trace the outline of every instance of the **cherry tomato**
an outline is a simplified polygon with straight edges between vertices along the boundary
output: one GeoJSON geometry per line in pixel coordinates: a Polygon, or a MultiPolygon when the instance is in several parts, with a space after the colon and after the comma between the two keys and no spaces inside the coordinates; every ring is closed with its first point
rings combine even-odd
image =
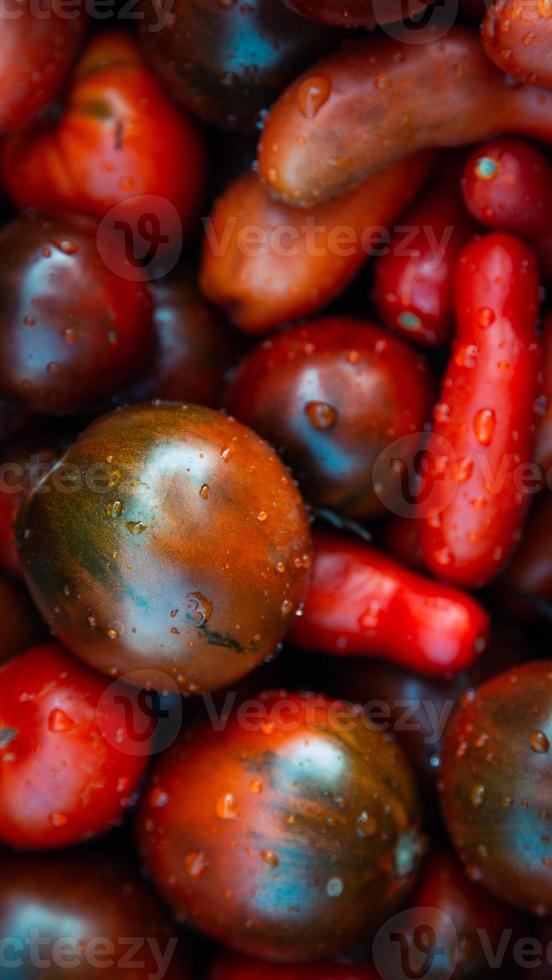
{"type": "Polygon", "coordinates": [[[315,535],[315,557],[310,588],[301,618],[297,620],[290,634],[291,641],[301,648],[330,654],[380,657],[389,662],[408,667],[418,673],[441,676],[462,670],[471,665],[487,644],[488,620],[483,608],[469,596],[409,571],[362,541],[319,529],[315,535]]]}
{"type": "Polygon", "coordinates": [[[388,251],[376,263],[374,287],[374,300],[377,312],[382,321],[405,337],[423,346],[434,347],[450,340],[453,323],[454,274],[458,255],[475,230],[462,204],[458,186],[461,162],[456,158],[442,164],[435,179],[425,191],[419,201],[412,205],[395,232],[388,251]]]}
{"type": "Polygon", "coordinates": [[[4,9],[0,34],[0,85],[2,93],[0,108],[0,134],[4,135],[29,122],[32,117],[54,99],[76,52],[85,27],[86,17],[80,8],[73,8],[70,17],[65,17],[53,0],[45,0],[38,8],[29,0],[24,0],[10,10],[4,9]]]}
{"type": "Polygon", "coordinates": [[[158,402],[121,409],[96,420],[26,500],[18,516],[17,543],[33,597],[51,629],[74,654],[110,676],[130,675],[133,682],[163,690],[176,683],[183,692],[217,689],[238,680],[273,653],[305,599],[311,556],[310,530],[305,508],[293,481],[274,451],[248,428],[211,409],[186,404],[158,402]]]}
{"type": "Polygon", "coordinates": [[[497,575],[519,538],[530,497],[522,483],[533,451],[538,372],[540,367],[540,351],[535,330],[538,305],[538,281],[533,250],[514,237],[497,231],[474,241],[464,248],[458,265],[456,287],[457,336],[434,416],[434,428],[427,449],[435,485],[431,503],[420,522],[420,540],[425,562],[435,574],[468,588],[483,586],[497,575]]]}
{"type": "Polygon", "coordinates": [[[497,0],[489,6],[483,25],[482,35],[486,53],[502,70],[515,78],[527,83],[540,85],[548,89],[552,89],[552,22],[546,0],[497,0]]]}
{"type": "Polygon", "coordinates": [[[45,626],[38,616],[26,592],[0,577],[0,622],[2,626],[0,634],[0,663],[4,662],[30,645],[42,639],[46,631],[45,626]]]}
{"type": "Polygon", "coordinates": [[[248,0],[248,4],[213,0],[174,0],[167,18],[167,7],[163,0],[141,0],[140,40],[145,55],[158,72],[172,95],[199,116],[216,125],[234,129],[254,128],[259,116],[303,67],[339,41],[340,34],[325,27],[309,24],[274,0],[248,0]]]}
{"type": "Polygon", "coordinates": [[[497,896],[520,908],[542,915],[550,915],[552,910],[552,889],[550,836],[552,816],[552,784],[550,774],[549,752],[552,739],[552,662],[538,661],[515,667],[484,684],[458,711],[447,734],[442,761],[442,803],[450,836],[471,878],[497,896]]]}
{"type": "Polygon", "coordinates": [[[284,964],[272,964],[265,961],[249,959],[235,954],[222,954],[212,965],[207,975],[207,980],[257,980],[261,977],[271,980],[381,980],[372,966],[365,964],[316,963],[296,965],[284,964]]]}
{"type": "Polygon", "coordinates": [[[86,408],[115,391],[135,373],[142,360],[151,336],[151,298],[144,280],[132,281],[120,275],[125,260],[116,237],[105,238],[104,259],[100,258],[96,245],[96,222],[82,215],[56,214],[44,216],[27,210],[0,231],[0,289],[3,297],[0,312],[0,389],[6,396],[17,399],[30,411],[52,415],[66,415],[86,408]]]}
{"type": "Polygon", "coordinates": [[[149,739],[146,734],[137,743],[134,731],[125,729],[120,705],[125,704],[132,709],[137,703],[137,691],[116,682],[108,692],[106,680],[76,661],[61,647],[53,643],[28,649],[0,667],[0,840],[15,847],[40,850],[63,847],[102,833],[121,822],[144,773],[149,739]]]}
{"type": "Polygon", "coordinates": [[[119,210],[117,221],[128,223],[134,233],[133,240],[146,238],[147,230],[140,232],[146,218],[152,225],[151,211],[161,226],[157,234],[173,241],[181,230],[188,235],[198,216],[206,161],[202,139],[194,122],[174,107],[153,75],[145,66],[131,37],[121,33],[108,33],[93,37],[76,69],[60,116],[49,124],[33,126],[7,140],[4,147],[2,166],[5,186],[18,207],[30,205],[42,210],[58,209],[79,212],[100,218],[110,209],[125,202],[119,210]],[[158,196],[166,201],[159,210],[158,196]]]}
{"type": "Polygon", "coordinates": [[[372,29],[378,25],[399,21],[407,17],[413,18],[422,11],[430,0],[410,0],[406,7],[401,1],[391,0],[283,0],[290,8],[310,19],[347,28],[362,27],[372,29]]]}
{"type": "Polygon", "coordinates": [[[45,980],[50,977],[88,980],[98,975],[104,980],[151,980],[155,977],[165,980],[190,980],[185,945],[163,906],[130,862],[112,849],[95,847],[87,850],[81,849],[53,854],[14,854],[4,851],[0,860],[0,934],[3,938],[2,955],[5,974],[11,980],[45,980]]]}
{"type": "Polygon", "coordinates": [[[437,38],[431,41],[431,30],[424,43],[409,44],[381,34],[353,41],[317,63],[292,83],[272,108],[265,125],[259,147],[259,165],[262,178],[277,197],[292,204],[306,206],[316,205],[359,183],[365,177],[416,150],[432,146],[461,146],[508,130],[552,142],[552,94],[533,86],[511,86],[485,55],[476,30],[454,25],[442,37],[442,25],[436,25],[437,38]]]}
{"type": "Polygon", "coordinates": [[[478,221],[489,227],[513,232],[527,239],[537,250],[544,275],[552,277],[552,167],[542,152],[530,144],[513,138],[501,138],[485,143],[472,153],[465,166],[462,184],[464,200],[469,210],[478,221]]]}
{"type": "Polygon", "coordinates": [[[388,444],[406,435],[419,436],[429,415],[433,392],[433,386],[425,360],[374,324],[347,317],[329,317],[291,330],[259,344],[244,360],[232,379],[225,402],[230,412],[277,447],[297,478],[307,500],[312,504],[358,518],[384,511],[393,489],[381,480],[375,493],[373,465],[388,444]]]}
{"type": "Polygon", "coordinates": [[[350,705],[343,724],[343,705],[315,695],[280,692],[261,695],[245,718],[238,708],[222,731],[207,723],[186,734],[161,758],[140,807],[138,829],[141,851],[154,881],[175,912],[208,935],[245,954],[280,961],[300,961],[333,956],[368,935],[408,893],[416,873],[423,844],[419,831],[419,811],[415,787],[408,765],[396,744],[367,725],[359,710],[350,705]]]}
{"type": "Polygon", "coordinates": [[[382,237],[413,197],[431,169],[433,154],[424,153],[415,155],[371,177],[358,188],[325,205],[306,211],[274,201],[254,173],[248,173],[232,183],[215,205],[208,222],[199,284],[206,296],[225,311],[238,326],[249,333],[263,333],[277,325],[315,312],[341,292],[370,255],[376,254],[382,237]]]}

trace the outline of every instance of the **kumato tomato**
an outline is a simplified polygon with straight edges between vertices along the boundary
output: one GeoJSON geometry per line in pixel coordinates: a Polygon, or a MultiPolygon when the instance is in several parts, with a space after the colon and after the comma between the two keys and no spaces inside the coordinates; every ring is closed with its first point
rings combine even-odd
{"type": "Polygon", "coordinates": [[[277,692],[260,695],[247,712],[236,710],[223,731],[206,724],[186,733],[159,761],[139,811],[138,832],[141,851],[152,878],[177,915],[234,950],[276,961],[301,961],[331,957],[366,938],[407,895],[414,880],[423,848],[417,792],[411,770],[396,742],[367,723],[360,708],[313,695],[277,692]]]}
{"type": "Polygon", "coordinates": [[[144,54],[159,73],[171,95],[202,118],[224,128],[254,129],[258,114],[269,107],[285,85],[304,67],[339,40],[339,33],[306,22],[276,0],[251,0],[247,3],[219,0],[175,0],[168,17],[162,0],[140,0],[140,11],[142,19],[140,37],[144,54]]]}
{"type": "Polygon", "coordinates": [[[220,688],[244,676],[276,648],[305,600],[312,554],[308,518],[296,486],[273,450],[249,429],[214,410],[185,404],[160,402],[121,409],[95,421],[30,496],[19,513],[17,541],[30,591],[51,629],[69,649],[92,666],[114,677],[141,670],[134,682],[165,690],[168,679],[185,692],[220,688]]]}
{"type": "Polygon", "coordinates": [[[44,624],[38,615],[25,591],[0,577],[0,663],[4,662],[27,647],[41,639],[46,631],[44,624]]]}
{"type": "Polygon", "coordinates": [[[444,746],[442,761],[442,803],[449,833],[470,877],[494,894],[520,908],[541,915],[552,914],[552,773],[550,765],[552,734],[552,661],[544,660],[516,666],[489,681],[467,698],[451,723],[444,746]]]}
{"type": "Polygon", "coordinates": [[[55,98],[76,52],[85,27],[86,16],[80,7],[73,8],[68,17],[64,16],[64,12],[54,0],[44,0],[38,7],[30,0],[24,0],[13,7],[6,6],[3,11],[0,39],[0,87],[2,94],[0,109],[0,135],[4,136],[25,124],[39,111],[55,98]]]}
{"type": "Polygon", "coordinates": [[[144,280],[138,270],[134,282],[124,276],[124,254],[116,235],[105,237],[104,261],[100,258],[96,243],[97,222],[81,215],[56,214],[46,216],[27,210],[0,230],[0,393],[7,398],[17,400],[32,412],[62,416],[84,410],[115,391],[135,374],[141,364],[151,336],[151,298],[144,280]]]}
{"type": "Polygon", "coordinates": [[[255,959],[251,959],[235,954],[224,954],[214,961],[207,975],[207,980],[257,980],[261,977],[265,980],[381,980],[374,967],[363,963],[354,963],[348,964],[327,962],[307,964],[277,964],[255,959]]]}
{"type": "Polygon", "coordinates": [[[98,975],[103,980],[190,980],[186,947],[179,930],[171,920],[162,904],[130,862],[112,848],[96,847],[54,854],[13,854],[6,850],[0,854],[0,934],[2,938],[3,976],[12,980],[65,980],[90,980],[98,975]]]}
{"type": "MultiPolygon", "coordinates": [[[[395,504],[396,489],[381,477],[373,479],[374,464],[387,445],[406,436],[411,440],[412,457],[421,444],[433,394],[433,383],[424,357],[373,323],[350,317],[329,317],[292,329],[260,343],[242,362],[231,381],[225,400],[229,410],[279,449],[296,477],[309,503],[360,519],[384,511],[395,504]]],[[[396,483],[391,467],[381,468],[396,483]]]]}
{"type": "Polygon", "coordinates": [[[283,0],[289,7],[306,17],[319,22],[348,28],[361,27],[372,29],[379,25],[390,23],[409,17],[419,16],[425,6],[432,0],[410,0],[406,3],[401,0],[283,0]]]}
{"type": "Polygon", "coordinates": [[[132,716],[139,708],[137,689],[117,682],[110,688],[106,679],[79,663],[59,645],[51,643],[32,648],[18,655],[0,667],[0,840],[18,848],[43,850],[68,846],[102,833],[120,823],[137,790],[149,756],[153,731],[138,739],[133,728],[127,725],[120,707],[126,705],[132,716]]]}

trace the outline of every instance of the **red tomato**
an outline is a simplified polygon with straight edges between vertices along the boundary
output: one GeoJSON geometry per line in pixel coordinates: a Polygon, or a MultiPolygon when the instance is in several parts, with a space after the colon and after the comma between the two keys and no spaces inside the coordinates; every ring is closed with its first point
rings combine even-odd
{"type": "Polygon", "coordinates": [[[361,964],[318,963],[295,965],[268,963],[264,961],[251,959],[234,954],[223,954],[212,964],[206,980],[257,980],[261,977],[265,980],[379,980],[379,976],[371,965],[361,964]]]}
{"type": "Polygon", "coordinates": [[[462,254],[457,271],[456,296],[458,334],[443,384],[440,399],[434,410],[434,429],[426,447],[434,481],[432,506],[421,520],[420,539],[425,562],[432,572],[452,582],[469,588],[482,586],[496,576],[520,537],[529,495],[523,490],[533,446],[540,351],[535,329],[538,306],[538,281],[533,250],[511,235],[494,232],[469,244],[462,254]]]}
{"type": "MultiPolygon", "coordinates": [[[[173,105],[156,79],[145,66],[131,36],[108,32],[92,39],[76,69],[60,120],[50,125],[33,127],[11,137],[4,146],[3,171],[5,185],[18,207],[30,205],[42,210],[57,208],[102,217],[108,209],[126,200],[125,218],[139,227],[144,215],[144,203],[131,199],[143,195],[160,196],[175,207],[185,232],[189,232],[198,215],[205,165],[204,146],[195,123],[173,105]]],[[[173,224],[163,219],[163,232],[176,234],[173,224]]]]}
{"type": "Polygon", "coordinates": [[[453,323],[454,274],[458,255],[474,231],[474,227],[462,204],[459,189],[460,163],[456,155],[443,165],[439,173],[418,202],[406,213],[394,235],[388,252],[377,262],[374,289],[374,299],[377,311],[382,321],[409,339],[424,346],[433,347],[448,341],[453,323]]]}
{"type": "Polygon", "coordinates": [[[488,634],[488,619],[482,607],[471,597],[407,570],[391,559],[359,540],[325,531],[315,533],[315,555],[312,580],[303,613],[291,630],[290,640],[302,649],[334,654],[375,656],[425,674],[438,676],[460,671],[470,665],[485,648],[488,634]]]}
{"type": "Polygon", "coordinates": [[[0,106],[0,135],[4,135],[25,124],[41,109],[54,99],[62,83],[65,74],[75,54],[85,26],[86,18],[81,9],[76,11],[72,9],[71,17],[60,16],[58,4],[51,0],[43,0],[36,6],[29,0],[20,0],[7,9],[3,4],[0,35],[0,88],[2,95],[0,106]],[[37,6],[41,16],[37,16],[37,6]]]}
{"type": "Polygon", "coordinates": [[[526,619],[538,618],[540,612],[548,618],[552,618],[552,494],[547,491],[540,495],[530,514],[526,530],[505,576],[497,582],[497,591],[499,596],[510,610],[514,606],[517,617],[526,619]]]}
{"type": "Polygon", "coordinates": [[[487,227],[510,231],[523,237],[533,244],[539,256],[543,273],[548,277],[552,277],[552,166],[541,151],[524,141],[512,138],[499,138],[481,145],[469,158],[465,165],[462,181],[462,188],[465,204],[476,219],[487,227]]]}
{"type": "Polygon", "coordinates": [[[542,333],[543,361],[543,384],[542,397],[539,401],[539,408],[542,402],[544,413],[538,424],[537,433],[536,460],[543,471],[543,475],[549,488],[552,489],[552,313],[544,318],[542,333]]]}
{"type": "Polygon", "coordinates": [[[135,793],[145,769],[151,739],[147,733],[138,742],[136,734],[124,727],[125,709],[138,704],[138,692],[117,681],[106,695],[107,680],[74,660],[60,645],[53,643],[29,649],[0,667],[0,840],[15,847],[42,850],[67,846],[103,832],[120,822],[135,793]]]}

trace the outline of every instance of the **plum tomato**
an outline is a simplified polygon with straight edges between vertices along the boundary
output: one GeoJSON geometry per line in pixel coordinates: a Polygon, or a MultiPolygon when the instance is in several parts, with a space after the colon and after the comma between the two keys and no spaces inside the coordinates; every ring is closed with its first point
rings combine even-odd
{"type": "Polygon", "coordinates": [[[552,618],[552,494],[547,490],[536,499],[530,514],[524,534],[505,574],[496,583],[497,597],[510,609],[514,606],[516,615],[521,619],[534,619],[542,615],[548,619],[552,618]]]}
{"type": "Polygon", "coordinates": [[[32,644],[38,642],[43,636],[46,631],[45,626],[38,615],[25,591],[0,577],[0,663],[2,663],[32,644]]]}
{"type": "Polygon", "coordinates": [[[224,376],[234,357],[235,337],[223,318],[204,299],[198,289],[191,270],[154,282],[150,286],[153,300],[153,343],[146,372],[138,381],[123,390],[117,397],[118,402],[141,402],[157,399],[194,402],[205,405],[215,405],[222,390],[224,376]]]}
{"type": "Polygon", "coordinates": [[[341,963],[323,962],[308,964],[277,964],[248,958],[235,954],[224,953],[213,962],[207,975],[207,980],[257,980],[261,977],[265,980],[380,980],[380,976],[371,965],[360,963],[341,963]]]}
{"type": "Polygon", "coordinates": [[[383,512],[393,503],[396,480],[391,470],[392,487],[379,478],[376,492],[373,473],[376,460],[388,445],[404,436],[423,438],[423,428],[430,413],[434,388],[425,358],[373,323],[347,317],[328,317],[292,329],[264,341],[250,352],[234,374],[224,402],[231,413],[258,432],[280,451],[294,473],[308,503],[359,519],[383,512]]]}
{"type": "Polygon", "coordinates": [[[27,210],[0,231],[0,390],[3,395],[17,400],[32,412],[61,416],[74,413],[113,393],[135,373],[143,358],[151,336],[151,298],[145,281],[132,281],[119,274],[125,261],[117,238],[104,238],[109,265],[100,258],[96,245],[96,222],[81,215],[54,214],[46,216],[27,210]]]}
{"type": "Polygon", "coordinates": [[[146,66],[132,37],[120,31],[93,36],[76,68],[63,105],[52,119],[27,127],[5,142],[2,163],[4,185],[17,207],[32,206],[40,210],[60,209],[102,218],[110,208],[120,205],[116,221],[128,224],[132,247],[137,255],[142,243],[161,244],[161,235],[175,241],[179,234],[189,235],[199,215],[206,163],[203,139],[195,121],[174,106],[154,75],[146,66]]]}
{"type": "Polygon", "coordinates": [[[80,8],[73,8],[69,17],[65,17],[54,0],[44,0],[38,8],[38,14],[32,0],[22,0],[11,13],[5,9],[0,34],[0,87],[2,94],[0,109],[0,135],[4,135],[29,122],[32,117],[55,98],[78,47],[86,22],[86,16],[80,8]]]}
{"type": "Polygon", "coordinates": [[[444,814],[450,836],[471,878],[500,898],[506,897],[513,906],[541,915],[552,914],[552,776],[550,766],[550,752],[552,737],[552,662],[544,660],[522,664],[498,675],[467,697],[449,726],[443,750],[440,787],[444,814]]]}
{"type": "Polygon", "coordinates": [[[57,644],[52,643],[27,649],[0,667],[0,840],[18,848],[43,850],[64,847],[102,833],[121,822],[144,773],[150,740],[145,732],[138,745],[134,729],[122,727],[120,704],[137,705],[138,691],[116,681],[110,689],[107,680],[81,664],[57,644]]]}
{"type": "Polygon", "coordinates": [[[68,976],[74,980],[90,980],[98,975],[104,980],[190,980],[187,952],[182,939],[162,904],[130,862],[111,848],[95,846],[56,854],[16,854],[3,851],[0,856],[0,930],[4,975],[12,980],[59,980],[68,976]]]}
{"type": "Polygon", "coordinates": [[[338,42],[340,34],[325,27],[309,24],[276,0],[251,0],[247,3],[219,0],[177,0],[172,4],[170,18],[166,17],[164,0],[140,0],[141,24],[140,38],[144,54],[159,73],[172,96],[208,122],[227,128],[254,129],[259,113],[268,108],[286,84],[311,61],[338,42]]]}
{"type": "Polygon", "coordinates": [[[245,713],[237,708],[222,731],[207,723],[185,733],[159,761],[138,813],[138,834],[142,855],[153,880],[175,913],[206,934],[239,952],[281,962],[323,959],[345,950],[367,937],[409,893],[425,843],[421,835],[418,796],[410,769],[395,740],[373,729],[357,706],[330,701],[323,696],[282,692],[261,694],[245,713]]]}
{"type": "Polygon", "coordinates": [[[246,675],[277,647],[305,599],[311,555],[309,520],[297,488],[274,451],[248,428],[212,409],[187,404],[158,402],[120,409],[95,421],[26,501],[19,513],[17,541],[30,589],[51,629],[70,650],[94,667],[115,677],[139,669],[153,687],[165,688],[168,675],[184,692],[220,688],[246,675]]]}
{"type": "Polygon", "coordinates": [[[543,380],[542,389],[538,402],[538,408],[542,414],[538,422],[537,429],[536,462],[541,468],[547,486],[552,490],[552,314],[548,313],[543,320],[541,340],[542,340],[543,358],[542,364],[543,380]]]}

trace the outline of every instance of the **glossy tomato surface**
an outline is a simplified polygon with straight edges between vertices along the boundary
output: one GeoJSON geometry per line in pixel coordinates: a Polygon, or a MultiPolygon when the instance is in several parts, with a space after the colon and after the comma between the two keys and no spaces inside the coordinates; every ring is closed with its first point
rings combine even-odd
{"type": "Polygon", "coordinates": [[[548,915],[552,912],[551,839],[552,803],[552,776],[549,762],[552,737],[552,663],[546,659],[517,666],[487,682],[473,696],[469,696],[454,718],[447,735],[442,760],[442,803],[450,836],[471,877],[499,898],[506,896],[513,905],[540,915],[548,915]]]}
{"type": "Polygon", "coordinates": [[[50,627],[68,648],[94,667],[114,677],[141,671],[134,681],[165,690],[168,682],[184,691],[211,690],[241,678],[273,652],[304,602],[311,559],[309,522],[296,486],[272,449],[239,423],[210,409],[178,403],[151,403],[124,409],[102,417],[91,425],[42,484],[53,492],[32,492],[18,518],[18,545],[33,596],[50,627]]]}
{"type": "Polygon", "coordinates": [[[380,478],[374,479],[374,466],[385,447],[404,436],[410,436],[412,456],[421,442],[433,395],[433,383],[424,358],[371,322],[345,317],[328,317],[280,334],[259,344],[244,360],[233,377],[225,401],[230,412],[278,448],[295,475],[308,503],[361,519],[393,507],[396,488],[380,478]]]}
{"type": "Polygon", "coordinates": [[[272,960],[297,961],[330,957],[358,942],[387,917],[393,907],[405,899],[415,876],[423,846],[419,828],[420,815],[415,784],[407,762],[393,740],[371,729],[355,706],[332,702],[321,696],[292,694],[282,691],[260,696],[243,711],[238,708],[222,731],[207,724],[185,734],[160,761],[140,807],[138,831],[141,851],[155,883],[177,915],[185,916],[195,927],[233,949],[272,960]]]}
{"type": "Polygon", "coordinates": [[[189,980],[186,948],[178,929],[170,919],[164,907],[131,863],[112,848],[95,847],[56,854],[13,854],[4,849],[0,856],[0,934],[6,941],[3,947],[3,968],[11,980],[59,980],[68,976],[76,980],[89,980],[99,975],[106,980],[150,980],[155,976],[162,976],[164,980],[189,980]]]}
{"type": "Polygon", "coordinates": [[[115,391],[139,369],[151,336],[151,299],[142,274],[133,281],[120,274],[124,269],[124,254],[116,237],[106,238],[107,252],[102,260],[96,246],[96,222],[81,215],[53,214],[48,216],[27,210],[0,230],[0,390],[4,396],[18,400],[30,411],[50,415],[66,415],[82,410],[115,391]]]}

